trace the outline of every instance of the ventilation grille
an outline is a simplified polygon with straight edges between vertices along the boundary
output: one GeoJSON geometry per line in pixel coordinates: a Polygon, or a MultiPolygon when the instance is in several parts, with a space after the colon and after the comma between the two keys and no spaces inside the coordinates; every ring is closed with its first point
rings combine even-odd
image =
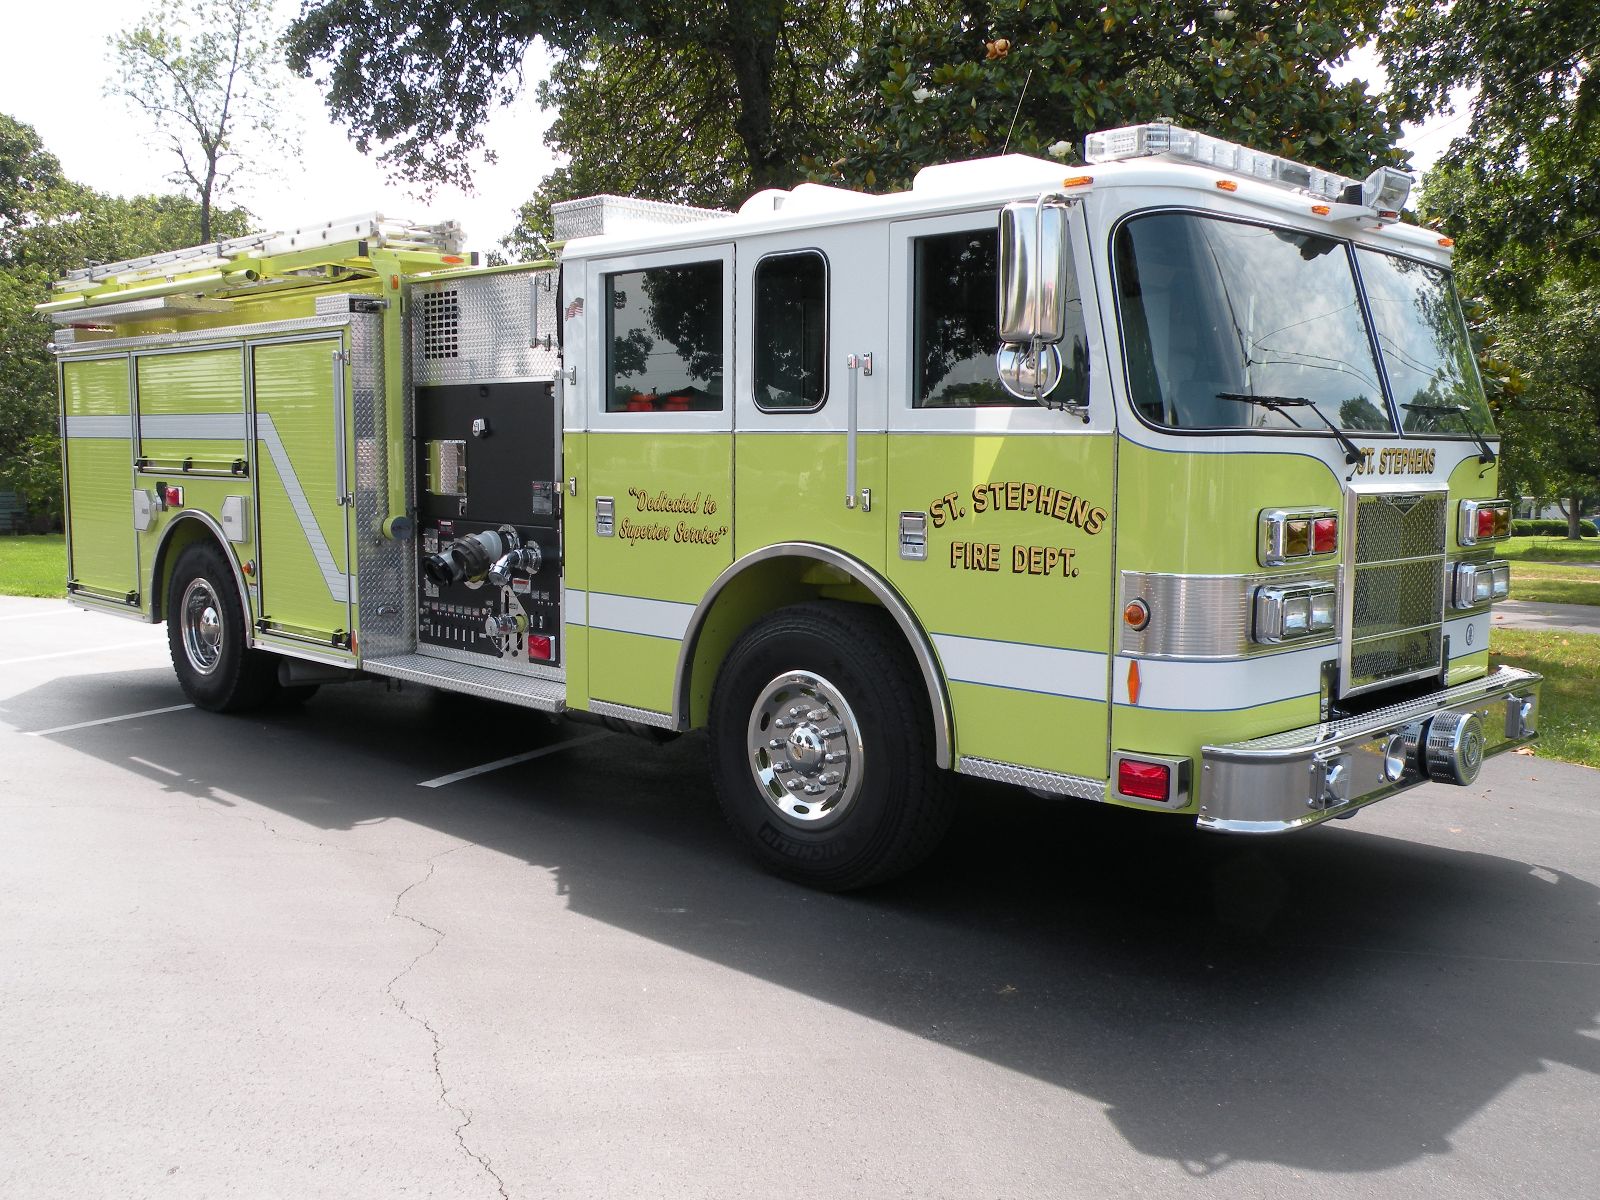
{"type": "Polygon", "coordinates": [[[422,358],[427,361],[458,358],[460,351],[460,310],[458,292],[453,289],[422,293],[420,297],[422,333],[422,358]]]}
{"type": "Polygon", "coordinates": [[[1354,541],[1354,577],[1348,636],[1349,658],[1342,691],[1345,696],[1438,673],[1441,665],[1448,496],[1444,493],[1366,494],[1358,497],[1354,541]]]}

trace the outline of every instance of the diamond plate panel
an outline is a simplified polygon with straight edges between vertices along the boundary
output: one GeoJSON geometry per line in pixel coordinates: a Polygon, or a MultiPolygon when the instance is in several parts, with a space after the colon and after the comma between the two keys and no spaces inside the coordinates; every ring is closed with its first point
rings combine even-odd
{"type": "Polygon", "coordinates": [[[554,238],[559,242],[617,232],[642,225],[680,225],[731,215],[724,211],[604,194],[556,203],[551,206],[554,238]]]}
{"type": "Polygon", "coordinates": [[[986,779],[1059,795],[1088,800],[1105,800],[1107,781],[1051,772],[977,757],[963,756],[959,761],[961,774],[986,779]]]}
{"type": "Polygon", "coordinates": [[[369,673],[435,686],[448,690],[549,712],[562,712],[565,708],[565,685],[558,681],[534,678],[412,654],[365,661],[362,668],[369,673]]]}
{"type": "Polygon", "coordinates": [[[409,314],[410,364],[414,385],[421,386],[553,378],[557,370],[555,268],[540,268],[412,283],[409,314]]]}
{"type": "Polygon", "coordinates": [[[355,518],[352,542],[355,552],[358,647],[362,657],[381,657],[406,652],[415,645],[415,541],[393,541],[382,534],[382,524],[387,515],[388,469],[406,471],[409,491],[410,461],[392,465],[387,462],[381,314],[351,314],[349,338],[352,414],[355,455],[355,518]]]}

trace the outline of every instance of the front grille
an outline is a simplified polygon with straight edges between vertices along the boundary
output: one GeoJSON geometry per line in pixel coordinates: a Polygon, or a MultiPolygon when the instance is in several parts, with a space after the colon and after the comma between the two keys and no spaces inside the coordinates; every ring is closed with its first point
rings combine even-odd
{"type": "Polygon", "coordinates": [[[1349,695],[1440,672],[1443,649],[1442,631],[1448,499],[1445,492],[1358,494],[1354,525],[1352,594],[1346,636],[1348,659],[1341,693],[1349,695]]]}

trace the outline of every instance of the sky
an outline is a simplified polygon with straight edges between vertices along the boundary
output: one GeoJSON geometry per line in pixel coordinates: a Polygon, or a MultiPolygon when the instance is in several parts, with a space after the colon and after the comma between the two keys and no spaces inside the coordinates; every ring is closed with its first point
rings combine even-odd
{"type": "MultiPolygon", "coordinates": [[[[359,154],[343,130],[331,121],[313,82],[295,79],[282,100],[300,128],[298,160],[274,177],[250,178],[248,171],[235,198],[254,214],[260,228],[284,229],[378,210],[386,216],[427,221],[456,220],[465,227],[469,248],[487,251],[510,230],[516,210],[556,163],[542,141],[551,118],[532,101],[532,83],[545,61],[538,49],[529,55],[527,88],[512,106],[493,115],[485,139],[498,162],[475,165],[473,193],[441,188],[426,202],[388,175],[376,159],[359,154]]],[[[138,0],[65,0],[62,11],[51,5],[6,0],[6,27],[15,45],[41,51],[12,55],[0,77],[0,111],[34,127],[70,178],[107,192],[127,194],[175,190],[167,178],[174,164],[151,140],[144,122],[101,93],[109,62],[107,39],[135,22],[147,6],[138,0]]],[[[1412,150],[1417,168],[1429,166],[1466,122],[1448,117],[1408,131],[1402,145],[1412,150]]],[[[1361,50],[1336,76],[1364,78],[1373,92],[1382,87],[1383,73],[1371,50],[1361,50]]],[[[301,0],[277,0],[285,24],[301,0]]]]}

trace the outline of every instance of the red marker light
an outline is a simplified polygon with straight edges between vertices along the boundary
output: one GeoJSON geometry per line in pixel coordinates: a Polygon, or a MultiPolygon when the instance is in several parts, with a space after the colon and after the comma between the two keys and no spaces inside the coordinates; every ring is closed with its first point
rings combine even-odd
{"type": "Polygon", "coordinates": [[[1493,508],[1485,507],[1478,510],[1476,515],[1477,525],[1477,538],[1482,539],[1490,539],[1495,536],[1496,528],[1496,512],[1493,508]]]}
{"type": "Polygon", "coordinates": [[[1313,523],[1312,540],[1313,554],[1330,554],[1337,550],[1338,542],[1338,520],[1333,517],[1317,518],[1313,523]]]}
{"type": "Polygon", "coordinates": [[[547,661],[552,658],[552,640],[549,636],[537,635],[530,635],[527,639],[527,654],[530,659],[541,659],[547,661]]]}
{"type": "Polygon", "coordinates": [[[1118,790],[1123,796],[1163,803],[1168,801],[1170,794],[1170,768],[1165,764],[1150,763],[1124,759],[1118,765],[1118,790]]]}
{"type": "Polygon", "coordinates": [[[164,488],[163,495],[163,504],[169,508],[183,508],[183,490],[181,486],[169,485],[164,488]]]}

